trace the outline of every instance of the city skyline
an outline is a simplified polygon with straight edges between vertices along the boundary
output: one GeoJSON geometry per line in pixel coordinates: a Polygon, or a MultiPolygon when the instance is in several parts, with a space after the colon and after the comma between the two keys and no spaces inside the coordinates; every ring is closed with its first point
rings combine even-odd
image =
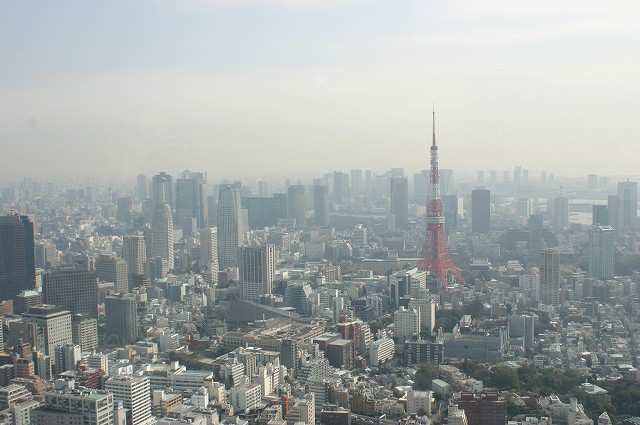
{"type": "Polygon", "coordinates": [[[6,157],[13,158],[30,151],[29,164],[8,160],[0,173],[0,180],[122,176],[157,170],[198,169],[209,172],[210,179],[234,178],[251,173],[268,176],[281,173],[283,159],[293,152],[301,157],[286,164],[289,175],[316,174],[328,168],[315,158],[333,153],[333,169],[402,167],[414,171],[427,168],[431,109],[435,100],[442,167],[473,173],[478,169],[511,169],[504,162],[562,175],[638,175],[637,167],[632,154],[640,132],[634,118],[640,113],[637,50],[640,33],[635,21],[640,5],[630,1],[617,1],[604,8],[596,2],[565,2],[541,8],[522,2],[495,1],[436,4],[407,0],[398,2],[362,1],[204,1],[141,3],[122,0],[96,6],[68,0],[51,4],[6,3],[0,6],[1,35],[9,41],[0,48],[6,64],[0,72],[0,119],[6,157]]]}

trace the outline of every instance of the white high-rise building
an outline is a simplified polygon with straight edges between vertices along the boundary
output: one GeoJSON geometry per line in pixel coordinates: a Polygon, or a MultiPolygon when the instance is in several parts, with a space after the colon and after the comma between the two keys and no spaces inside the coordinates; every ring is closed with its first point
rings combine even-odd
{"type": "Polygon", "coordinates": [[[540,251],[540,280],[541,302],[546,305],[559,306],[560,275],[559,266],[559,251],[556,249],[544,249],[540,251]]]}
{"type": "Polygon", "coordinates": [[[394,332],[396,337],[397,337],[402,341],[419,336],[420,332],[420,310],[416,308],[411,308],[407,309],[401,306],[394,314],[394,332]]]}
{"type": "Polygon", "coordinates": [[[44,352],[45,355],[54,356],[55,351],[55,347],[72,343],[72,333],[71,316],[70,312],[65,310],[61,307],[44,304],[30,308],[27,312],[22,315],[24,321],[31,329],[29,341],[33,349],[44,352]]]}
{"type": "Polygon", "coordinates": [[[241,207],[241,202],[239,190],[232,185],[225,185],[220,188],[218,203],[217,224],[218,236],[218,260],[219,268],[223,270],[232,267],[238,267],[239,259],[239,248],[242,244],[243,237],[242,232],[241,207]]]}
{"type": "Polygon", "coordinates": [[[154,424],[155,419],[152,415],[150,389],[150,383],[147,377],[127,375],[118,375],[108,379],[105,384],[105,389],[113,395],[114,404],[121,400],[127,410],[127,424],[144,425],[154,424]]]}
{"type": "Polygon", "coordinates": [[[524,274],[519,276],[519,288],[529,292],[530,299],[532,304],[536,304],[540,299],[540,279],[538,275],[534,273],[524,274]]]}
{"type": "Polygon", "coordinates": [[[261,295],[272,293],[272,287],[275,275],[275,246],[271,244],[252,247],[243,247],[240,249],[239,286],[239,295],[241,300],[258,301],[261,295]]]}
{"type": "Polygon", "coordinates": [[[255,410],[260,406],[262,390],[260,385],[251,383],[245,376],[241,377],[238,385],[234,385],[230,390],[230,401],[236,411],[240,411],[248,413],[255,410]]]}
{"type": "Polygon", "coordinates": [[[568,198],[562,196],[554,198],[553,203],[553,218],[554,226],[557,231],[562,231],[567,229],[569,224],[569,203],[568,198]]]}
{"type": "Polygon", "coordinates": [[[61,373],[70,370],[76,370],[78,361],[82,360],[81,359],[81,349],[79,345],[73,344],[64,344],[66,345],[59,346],[55,348],[55,362],[58,373],[61,373]]]}
{"type": "Polygon", "coordinates": [[[154,212],[152,226],[152,245],[153,257],[159,257],[167,261],[169,270],[174,269],[173,234],[173,222],[171,210],[169,205],[165,203],[157,203],[154,209],[154,212]]]}
{"type": "Polygon", "coordinates": [[[408,307],[411,308],[417,308],[420,312],[420,329],[426,329],[429,333],[433,332],[435,326],[436,304],[434,300],[430,299],[416,299],[412,298],[409,302],[408,307]]]}
{"type": "Polygon", "coordinates": [[[395,352],[395,345],[393,339],[389,338],[385,336],[373,342],[369,350],[369,359],[372,366],[376,367],[385,362],[393,359],[395,352]]]}
{"type": "Polygon", "coordinates": [[[599,279],[610,279],[614,277],[614,238],[615,240],[614,229],[610,226],[592,226],[589,231],[589,263],[588,268],[589,276],[595,277],[599,279]]]}

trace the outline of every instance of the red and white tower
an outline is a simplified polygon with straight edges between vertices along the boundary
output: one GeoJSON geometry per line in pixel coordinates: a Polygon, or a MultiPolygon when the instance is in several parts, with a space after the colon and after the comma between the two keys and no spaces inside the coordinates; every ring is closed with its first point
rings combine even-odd
{"type": "Polygon", "coordinates": [[[450,282],[466,283],[450,256],[446,240],[444,229],[445,218],[442,214],[442,201],[440,197],[438,162],[438,148],[436,144],[435,129],[435,112],[433,112],[433,138],[430,150],[430,177],[427,201],[426,232],[425,240],[423,248],[423,254],[420,269],[428,272],[432,277],[436,278],[442,290],[447,290],[450,282]]]}

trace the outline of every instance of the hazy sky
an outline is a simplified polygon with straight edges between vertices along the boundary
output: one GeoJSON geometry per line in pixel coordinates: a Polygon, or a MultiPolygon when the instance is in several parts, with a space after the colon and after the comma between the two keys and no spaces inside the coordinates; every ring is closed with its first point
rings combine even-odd
{"type": "Polygon", "coordinates": [[[211,179],[280,175],[311,175],[332,170],[359,168],[382,170],[398,166],[410,171],[427,168],[432,105],[435,101],[441,167],[468,170],[512,169],[517,163],[535,172],[543,169],[561,175],[604,174],[640,174],[640,1],[550,1],[478,0],[461,1],[397,0],[171,0],[47,1],[3,0],[0,9],[0,180],[94,175],[124,179],[141,172],[151,174],[164,169],[172,174],[186,168],[209,171],[211,179]]]}

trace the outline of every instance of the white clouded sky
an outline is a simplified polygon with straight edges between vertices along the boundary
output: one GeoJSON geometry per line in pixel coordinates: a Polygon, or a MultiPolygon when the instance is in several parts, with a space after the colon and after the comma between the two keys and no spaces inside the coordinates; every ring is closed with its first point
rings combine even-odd
{"type": "Polygon", "coordinates": [[[308,0],[114,0],[106,2],[67,1],[12,1],[0,2],[0,139],[2,146],[0,181],[28,176],[39,178],[93,175],[125,179],[139,172],[178,171],[187,168],[209,171],[213,179],[279,175],[312,175],[336,169],[364,168],[378,170],[398,167],[413,170],[428,168],[431,106],[435,100],[441,167],[468,170],[511,169],[516,163],[533,171],[546,170],[561,175],[640,174],[640,24],[640,1],[552,1],[308,0]]]}

